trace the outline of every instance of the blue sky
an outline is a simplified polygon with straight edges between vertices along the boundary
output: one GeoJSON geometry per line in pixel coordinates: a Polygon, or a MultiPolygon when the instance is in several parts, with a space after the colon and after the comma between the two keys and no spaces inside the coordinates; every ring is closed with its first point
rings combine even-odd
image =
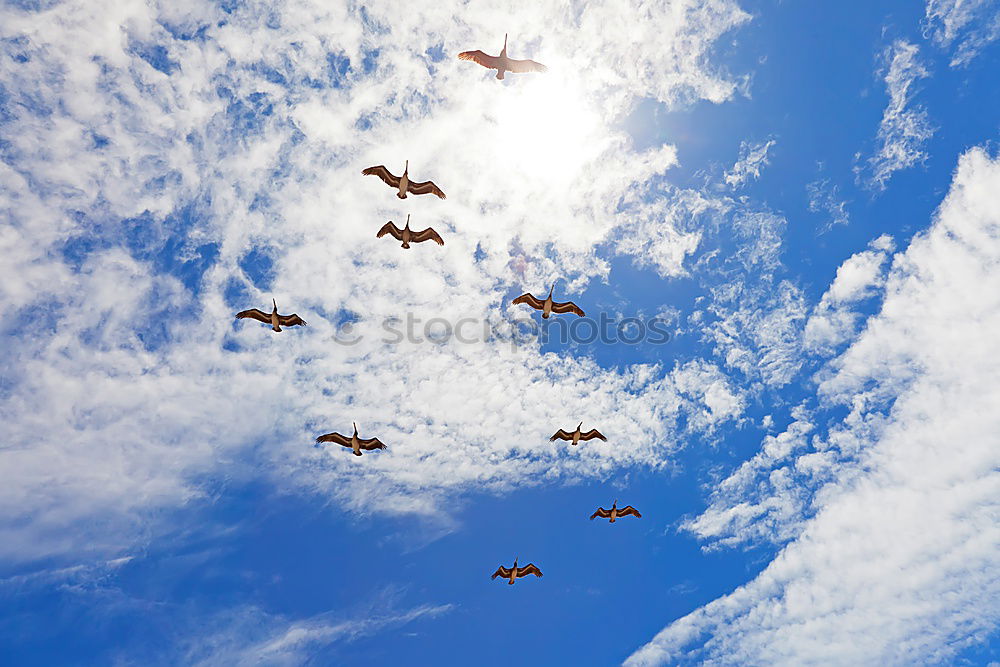
{"type": "Polygon", "coordinates": [[[155,3],[9,2],[0,9],[0,300],[5,312],[0,408],[7,427],[0,460],[0,657],[4,664],[872,664],[995,664],[1000,658],[1000,458],[995,332],[1000,331],[999,5],[993,0],[855,3],[649,1],[624,14],[613,4],[463,7],[244,2],[155,3]],[[526,290],[542,297],[550,285],[592,315],[665,322],[668,343],[562,342],[523,335],[528,316],[509,301],[526,290]],[[387,317],[486,321],[500,335],[488,341],[390,345],[382,341],[387,317]],[[453,55],[467,49],[498,50],[507,31],[511,55],[546,62],[547,74],[495,78],[453,55]],[[433,178],[449,196],[400,199],[360,169],[382,163],[397,173],[407,159],[414,179],[433,178]],[[406,216],[441,233],[447,245],[403,250],[374,232],[406,216]],[[349,432],[352,421],[390,449],[360,457],[311,444],[320,432],[349,432]],[[278,334],[232,315],[274,299],[310,325],[278,334]],[[547,436],[581,421],[606,433],[609,443],[550,444],[547,436]],[[488,575],[517,556],[545,573],[508,588],[488,575]],[[615,499],[644,513],[612,525],[586,518],[615,499]]]}

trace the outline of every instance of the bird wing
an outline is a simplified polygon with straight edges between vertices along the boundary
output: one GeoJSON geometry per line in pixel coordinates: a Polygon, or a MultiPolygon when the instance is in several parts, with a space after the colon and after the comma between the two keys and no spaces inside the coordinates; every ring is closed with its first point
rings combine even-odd
{"type": "Polygon", "coordinates": [[[510,576],[510,569],[500,566],[496,572],[492,575],[491,579],[495,579],[498,575],[499,576],[506,578],[510,576]]]}
{"type": "Polygon", "coordinates": [[[407,187],[407,191],[416,195],[429,194],[433,194],[442,199],[446,199],[445,193],[431,181],[423,182],[416,182],[410,181],[407,187]]]}
{"type": "Polygon", "coordinates": [[[637,518],[641,518],[641,514],[633,507],[629,505],[619,510],[618,513],[619,516],[633,515],[637,517],[637,518]]]}
{"type": "Polygon", "coordinates": [[[593,429],[585,433],[582,433],[580,437],[581,440],[589,440],[595,438],[599,439],[606,442],[608,439],[595,429],[593,429]]]}
{"type": "Polygon", "coordinates": [[[561,303],[557,302],[553,302],[552,307],[552,312],[559,314],[564,313],[573,313],[581,317],[584,317],[584,311],[578,307],[574,302],[565,302],[561,303]]]}
{"type": "Polygon", "coordinates": [[[540,301],[530,294],[526,293],[516,298],[511,302],[514,304],[526,304],[535,309],[542,310],[544,307],[544,302],[540,301]]]}
{"type": "Polygon", "coordinates": [[[317,443],[326,442],[332,442],[347,447],[352,447],[351,439],[335,432],[319,436],[316,440],[317,443]]]}
{"type": "Polygon", "coordinates": [[[239,319],[250,318],[269,324],[271,323],[271,315],[263,312],[258,309],[250,309],[237,313],[236,318],[239,319]]]}
{"type": "Polygon", "coordinates": [[[540,63],[529,59],[520,60],[508,59],[505,67],[510,71],[516,73],[541,72],[547,71],[547,67],[540,63]]]}
{"type": "Polygon", "coordinates": [[[590,518],[592,520],[597,517],[606,518],[610,518],[610,511],[603,508],[599,508],[590,518]]]}
{"type": "Polygon", "coordinates": [[[279,315],[279,326],[291,326],[306,325],[306,322],[303,320],[296,314],[292,314],[283,316],[279,315]]]}
{"type": "Polygon", "coordinates": [[[530,562],[529,564],[523,567],[519,568],[517,574],[518,578],[529,575],[529,574],[533,574],[537,577],[543,576],[539,568],[530,562]]]}
{"type": "Polygon", "coordinates": [[[377,239],[387,234],[390,234],[398,240],[402,240],[402,230],[395,226],[393,222],[389,221],[377,232],[377,239]]]}
{"type": "Polygon", "coordinates": [[[479,50],[462,52],[458,56],[459,59],[464,60],[471,61],[490,69],[497,69],[501,60],[497,57],[491,56],[479,50]]]}
{"type": "Polygon", "coordinates": [[[444,241],[436,231],[431,228],[428,228],[419,232],[416,232],[411,235],[411,241],[416,242],[423,242],[429,240],[433,240],[439,245],[444,245],[444,241]]]}
{"type": "Polygon", "coordinates": [[[555,441],[556,439],[567,440],[572,440],[573,438],[572,434],[569,433],[562,429],[560,429],[550,437],[550,441],[555,441]]]}
{"type": "Polygon", "coordinates": [[[398,187],[401,179],[395,176],[383,165],[367,168],[362,171],[362,175],[375,175],[392,187],[398,187]]]}
{"type": "Polygon", "coordinates": [[[382,450],[387,449],[387,446],[376,438],[370,439],[359,439],[361,449],[368,450],[382,450]]]}

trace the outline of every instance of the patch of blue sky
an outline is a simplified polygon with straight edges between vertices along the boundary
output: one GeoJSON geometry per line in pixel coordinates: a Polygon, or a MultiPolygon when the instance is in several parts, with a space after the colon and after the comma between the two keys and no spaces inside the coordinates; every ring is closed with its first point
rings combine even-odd
{"type": "Polygon", "coordinates": [[[145,43],[134,40],[130,42],[129,52],[138,56],[155,69],[169,76],[179,69],[179,63],[169,57],[169,50],[164,44],[145,43]]]}

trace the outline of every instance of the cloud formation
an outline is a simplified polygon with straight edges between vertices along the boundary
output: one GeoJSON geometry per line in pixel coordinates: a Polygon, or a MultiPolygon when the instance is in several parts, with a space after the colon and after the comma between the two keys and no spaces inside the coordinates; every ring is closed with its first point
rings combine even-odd
{"type": "Polygon", "coordinates": [[[884,78],[889,100],[878,129],[877,138],[878,147],[875,154],[869,158],[866,171],[870,186],[883,191],[888,181],[895,172],[922,162],[928,156],[923,149],[924,143],[934,134],[934,129],[929,121],[927,111],[920,105],[912,106],[913,87],[916,82],[929,76],[918,55],[919,47],[903,40],[896,40],[884,53],[886,71],[884,78]]]}
{"type": "MultiPolygon", "coordinates": [[[[894,258],[884,288],[884,304],[850,346],[819,376],[818,409],[845,407],[849,413],[826,430],[818,428],[816,415],[801,411],[784,434],[766,440],[759,456],[723,485],[731,509],[726,514],[715,507],[691,525],[706,535],[753,525],[740,517],[769,515],[762,532],[777,540],[793,539],[756,579],[671,624],[627,661],[627,665],[678,664],[708,661],[725,664],[801,664],[817,660],[842,664],[873,665],[945,662],[998,626],[1000,608],[998,499],[1000,495],[1000,415],[990,407],[1000,401],[995,379],[1000,372],[992,334],[1000,325],[996,269],[1000,261],[1000,159],[975,148],[961,157],[951,188],[929,228],[894,258]],[[770,500],[754,499],[755,479],[772,480],[770,500]]],[[[872,271],[848,270],[828,293],[847,300],[863,293],[874,283],[872,271]]],[[[856,269],[866,261],[848,261],[856,269]]]]}

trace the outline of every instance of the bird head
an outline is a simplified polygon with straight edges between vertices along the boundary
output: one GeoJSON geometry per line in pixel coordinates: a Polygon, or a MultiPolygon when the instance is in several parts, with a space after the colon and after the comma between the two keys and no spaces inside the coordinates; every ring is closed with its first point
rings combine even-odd
{"type": "Polygon", "coordinates": [[[409,225],[410,215],[409,213],[407,216],[406,224],[405,226],[407,229],[409,225]]]}
{"type": "Polygon", "coordinates": [[[613,509],[616,508],[617,504],[617,499],[615,499],[613,503],[613,509]]]}
{"type": "Polygon", "coordinates": [[[583,422],[581,421],[578,425],[577,429],[578,431],[581,430],[582,424],[583,422]]]}
{"type": "Polygon", "coordinates": [[[277,310],[276,301],[273,297],[272,300],[274,308],[274,312],[276,313],[278,309],[277,310]]]}
{"type": "Polygon", "coordinates": [[[358,434],[358,430],[356,424],[357,423],[352,422],[352,423],[354,430],[354,435],[356,435],[358,434]]]}
{"type": "Polygon", "coordinates": [[[504,45],[502,51],[505,52],[506,52],[507,42],[508,35],[505,33],[504,45]]]}
{"type": "Polygon", "coordinates": [[[518,559],[516,555],[515,556],[513,566],[514,567],[516,568],[517,566],[518,559]]]}
{"type": "Polygon", "coordinates": [[[405,161],[404,170],[404,174],[408,173],[408,160],[405,161]]]}
{"type": "Polygon", "coordinates": [[[548,295],[549,297],[550,298],[551,298],[554,291],[554,282],[550,288],[550,291],[548,295]]]}

